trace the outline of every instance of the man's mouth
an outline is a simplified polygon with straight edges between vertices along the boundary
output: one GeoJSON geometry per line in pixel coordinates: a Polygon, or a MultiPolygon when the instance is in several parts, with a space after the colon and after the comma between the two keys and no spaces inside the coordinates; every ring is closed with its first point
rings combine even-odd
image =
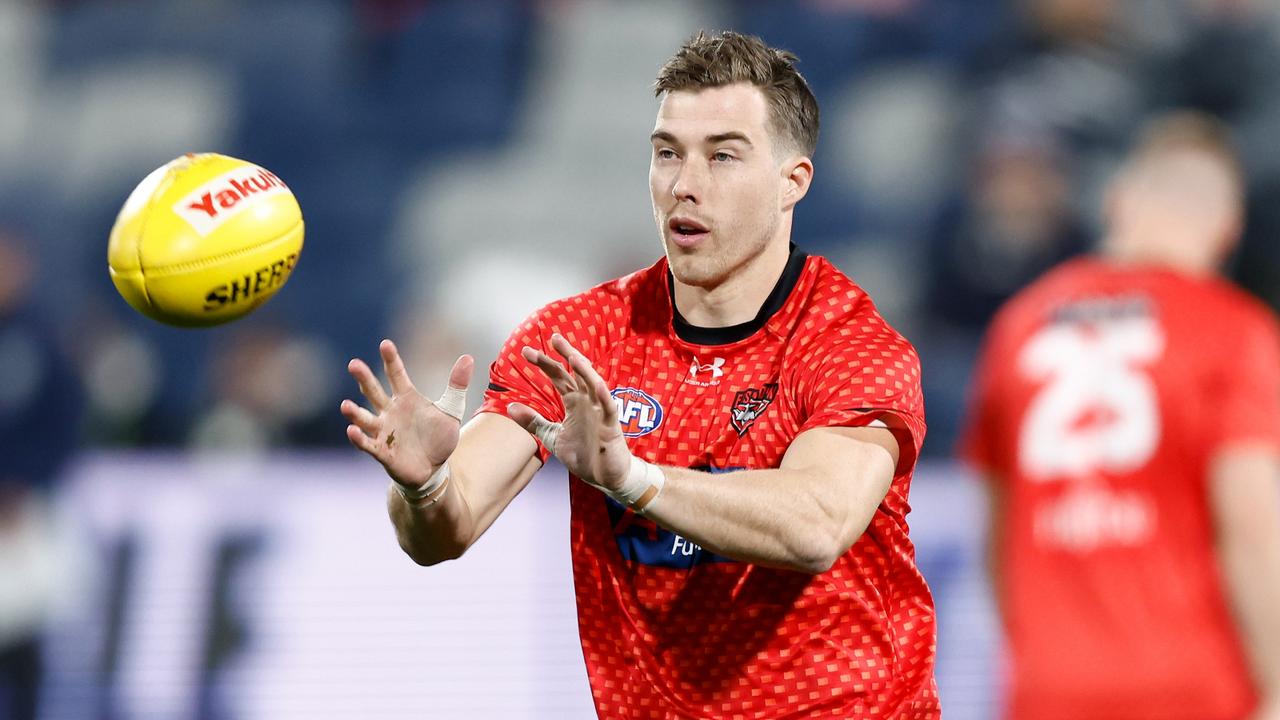
{"type": "Polygon", "coordinates": [[[709,229],[706,225],[687,217],[672,217],[668,224],[672,239],[678,246],[686,248],[692,247],[697,244],[709,234],[709,229]]]}

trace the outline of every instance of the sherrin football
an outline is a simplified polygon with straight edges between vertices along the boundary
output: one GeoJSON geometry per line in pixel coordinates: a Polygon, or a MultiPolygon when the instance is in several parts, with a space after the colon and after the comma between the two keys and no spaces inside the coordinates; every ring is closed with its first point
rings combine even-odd
{"type": "Polygon", "coordinates": [[[284,285],[296,265],[303,243],[304,225],[299,205],[289,188],[272,172],[251,163],[216,153],[186,154],[153,171],[133,190],[122,208],[111,231],[108,252],[109,273],[118,291],[131,306],[148,317],[171,325],[195,327],[216,325],[242,317],[267,301],[284,285]]]}

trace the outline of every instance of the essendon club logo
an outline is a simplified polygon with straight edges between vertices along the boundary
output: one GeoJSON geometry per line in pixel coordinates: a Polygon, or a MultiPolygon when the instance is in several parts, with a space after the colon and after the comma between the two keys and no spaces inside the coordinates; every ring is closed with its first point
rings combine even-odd
{"type": "Polygon", "coordinates": [[[638,437],[654,431],[661,425],[664,414],[661,404],[652,396],[638,389],[625,387],[612,390],[611,394],[615,402],[622,431],[626,437],[638,437]]]}
{"type": "Polygon", "coordinates": [[[769,383],[762,388],[748,388],[737,392],[730,410],[730,424],[740,437],[744,435],[759,416],[763,413],[776,397],[778,388],[778,383],[769,383]]]}
{"type": "Polygon", "coordinates": [[[287,192],[287,187],[276,175],[267,170],[254,166],[238,168],[214,178],[198,187],[174,205],[172,209],[202,236],[208,235],[251,203],[246,201],[287,192]]]}

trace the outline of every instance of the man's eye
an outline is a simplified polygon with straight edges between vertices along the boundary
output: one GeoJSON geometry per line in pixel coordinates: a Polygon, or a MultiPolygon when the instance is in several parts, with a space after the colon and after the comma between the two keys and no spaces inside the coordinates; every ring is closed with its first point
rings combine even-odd
{"type": "Polygon", "coordinates": [[[656,151],[656,156],[661,159],[672,159],[676,157],[675,152],[670,149],[664,148],[656,151]]]}
{"type": "Polygon", "coordinates": [[[735,159],[732,155],[726,152],[717,152],[712,156],[714,161],[721,162],[727,162],[731,161],[735,159]]]}

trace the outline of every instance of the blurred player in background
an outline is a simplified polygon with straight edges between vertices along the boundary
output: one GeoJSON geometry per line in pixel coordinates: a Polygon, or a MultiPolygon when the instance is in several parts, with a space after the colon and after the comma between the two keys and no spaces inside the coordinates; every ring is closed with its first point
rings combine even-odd
{"type": "Polygon", "coordinates": [[[0,720],[25,720],[37,718],[37,702],[42,674],[42,633],[66,576],[64,544],[58,541],[49,500],[54,483],[79,447],[80,417],[84,402],[78,377],[49,330],[48,321],[34,310],[33,298],[37,285],[37,257],[24,241],[0,227],[0,720]]]}
{"type": "Polygon", "coordinates": [[[1189,720],[1280,719],[1280,332],[1270,311],[1214,274],[1242,233],[1244,187],[1241,172],[1224,130],[1209,118],[1179,113],[1153,124],[1110,188],[1101,257],[1069,261],[1024,290],[1002,309],[988,333],[964,452],[986,474],[992,502],[990,559],[1011,660],[1010,718],[1185,718],[1189,720]]]}
{"type": "MultiPolygon", "coordinates": [[[[748,36],[728,33],[693,38],[661,69],[650,172],[652,205],[667,256],[651,267],[542,308],[516,329],[492,366],[483,408],[459,433],[462,396],[474,364],[466,355],[455,364],[445,396],[435,405],[416,392],[392,343],[380,347],[392,392],[387,393],[362,361],[349,365],[373,411],[344,400],[350,441],[383,464],[390,475],[389,511],[404,551],[425,566],[463,555],[553,453],[579,481],[571,484],[571,537],[580,637],[598,714],[609,718],[935,718],[939,712],[933,677],[936,616],[907,535],[908,490],[925,429],[917,358],[912,346],[885,323],[866,294],[825,260],[790,245],[792,213],[811,185],[819,108],[790,56],[748,36]]],[[[572,195],[565,196],[564,232],[574,232],[572,195]]]]}

